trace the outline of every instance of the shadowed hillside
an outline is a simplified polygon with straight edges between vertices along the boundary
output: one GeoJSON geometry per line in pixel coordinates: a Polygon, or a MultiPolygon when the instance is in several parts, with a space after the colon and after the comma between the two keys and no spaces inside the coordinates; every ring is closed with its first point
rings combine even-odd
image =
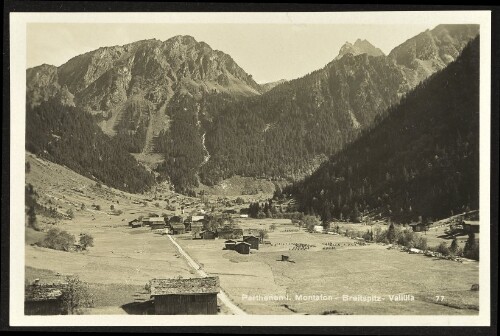
{"type": "Polygon", "coordinates": [[[302,209],[307,212],[321,214],[324,219],[343,218],[359,219],[363,213],[389,217],[402,222],[408,222],[420,218],[441,218],[469,209],[477,209],[479,200],[479,37],[467,46],[455,62],[420,85],[403,99],[400,104],[388,111],[388,116],[367,132],[351,145],[322,165],[314,174],[303,181],[285,190],[298,200],[302,209]]]}

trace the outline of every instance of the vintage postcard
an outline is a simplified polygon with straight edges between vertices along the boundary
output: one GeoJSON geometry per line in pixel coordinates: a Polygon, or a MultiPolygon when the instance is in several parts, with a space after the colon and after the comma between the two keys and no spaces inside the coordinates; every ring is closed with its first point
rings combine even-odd
{"type": "Polygon", "coordinates": [[[295,326],[485,326],[490,324],[490,171],[490,11],[226,13],[10,13],[11,121],[10,323],[14,326],[195,326],[204,325],[295,326]]]}

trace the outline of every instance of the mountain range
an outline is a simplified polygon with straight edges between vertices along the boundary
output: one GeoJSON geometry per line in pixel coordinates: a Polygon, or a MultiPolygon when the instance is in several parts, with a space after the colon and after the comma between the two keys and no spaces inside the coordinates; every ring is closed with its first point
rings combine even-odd
{"type": "Polygon", "coordinates": [[[403,98],[399,104],[389,109],[386,116],[340,152],[321,165],[319,169],[302,181],[286,188],[276,196],[292,194],[304,212],[321,215],[327,223],[334,218],[358,221],[366,214],[371,218],[391,218],[400,223],[409,223],[423,220],[430,221],[479,208],[479,38],[475,38],[463,51],[455,61],[420,84],[403,98]]]}
{"type": "Polygon", "coordinates": [[[456,59],[462,50],[479,32],[478,25],[439,25],[412,38],[393,49],[388,56],[365,40],[347,43],[341,48],[338,56],[323,68],[297,79],[260,85],[228,55],[188,36],[177,36],[165,41],[143,40],[122,46],[104,47],[75,57],[59,67],[43,65],[27,70],[27,113],[50,100],[74,113],[85,113],[91,116],[102,132],[125,150],[139,158],[155,155],[161,158],[152,165],[146,160],[141,159],[148,170],[152,170],[158,180],[167,179],[181,192],[188,192],[200,182],[211,185],[235,175],[297,180],[311,173],[330,156],[336,154],[356,139],[421,82],[456,59]]]}

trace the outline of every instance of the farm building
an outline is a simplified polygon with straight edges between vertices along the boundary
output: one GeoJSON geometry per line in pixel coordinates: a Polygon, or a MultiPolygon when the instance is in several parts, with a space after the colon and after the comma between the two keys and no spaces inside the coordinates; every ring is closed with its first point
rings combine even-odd
{"type": "Polygon", "coordinates": [[[250,252],[251,244],[250,244],[246,242],[236,242],[234,246],[234,250],[241,254],[249,254],[250,252]]]}
{"type": "Polygon", "coordinates": [[[185,233],[185,227],[183,223],[171,223],[170,225],[169,223],[171,233],[175,235],[177,234],[181,234],[185,233]]]}
{"type": "Polygon", "coordinates": [[[202,238],[205,239],[215,239],[216,233],[213,231],[209,230],[205,230],[200,232],[202,238]]]}
{"type": "Polygon", "coordinates": [[[200,227],[203,228],[206,221],[205,220],[205,216],[203,215],[195,215],[197,216],[192,216],[186,219],[185,223],[186,225],[186,231],[191,231],[195,229],[200,227]]]}
{"type": "Polygon", "coordinates": [[[154,310],[156,315],[216,315],[218,310],[217,307],[217,294],[219,291],[219,277],[207,277],[205,278],[175,279],[154,279],[150,281],[151,289],[151,296],[154,302],[154,310]]]}
{"type": "Polygon", "coordinates": [[[149,224],[149,225],[152,231],[153,230],[164,229],[166,226],[165,222],[161,222],[157,221],[159,222],[151,222],[151,224],[149,224]]]}
{"type": "Polygon", "coordinates": [[[191,231],[197,230],[201,230],[200,231],[204,229],[204,224],[201,222],[194,222],[192,223],[191,224],[191,231]]]}
{"type": "Polygon", "coordinates": [[[174,223],[183,223],[183,218],[180,216],[174,216],[170,218],[168,222],[171,224],[174,223]]]}
{"type": "Polygon", "coordinates": [[[247,218],[250,216],[247,214],[240,214],[240,218],[247,218]]]}
{"type": "Polygon", "coordinates": [[[203,215],[196,215],[191,217],[191,222],[199,222],[204,220],[205,218],[205,216],[203,215]]]}
{"type": "Polygon", "coordinates": [[[54,284],[41,284],[37,282],[36,283],[29,285],[25,288],[25,298],[24,311],[25,315],[67,315],[67,309],[64,304],[62,299],[63,293],[63,286],[54,284]]]}
{"type": "Polygon", "coordinates": [[[165,225],[166,222],[164,217],[145,217],[147,218],[143,218],[143,225],[147,225],[150,226],[154,225],[159,226],[157,225],[161,224],[165,225]]]}
{"type": "Polygon", "coordinates": [[[465,220],[462,224],[463,230],[468,233],[479,233],[479,221],[475,221],[465,220]]]}
{"type": "Polygon", "coordinates": [[[247,236],[243,236],[243,241],[250,244],[251,245],[251,249],[259,249],[259,238],[255,236],[251,235],[247,236]]]}
{"type": "Polygon", "coordinates": [[[232,240],[226,240],[225,243],[225,249],[228,250],[234,250],[235,248],[236,241],[232,240]]]}
{"type": "Polygon", "coordinates": [[[203,225],[202,223],[191,223],[191,230],[194,239],[201,239],[201,232],[204,230],[203,225]]]}
{"type": "Polygon", "coordinates": [[[423,223],[419,222],[420,223],[413,223],[409,224],[413,231],[416,232],[420,232],[425,231],[426,227],[427,226],[423,223]]]}

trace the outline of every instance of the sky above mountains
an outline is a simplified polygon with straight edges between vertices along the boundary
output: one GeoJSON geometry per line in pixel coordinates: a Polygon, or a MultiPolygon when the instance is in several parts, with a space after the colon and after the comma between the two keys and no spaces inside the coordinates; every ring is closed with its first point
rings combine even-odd
{"type": "Polygon", "coordinates": [[[259,83],[298,78],[325,65],[337,56],[341,47],[347,42],[353,43],[358,39],[365,39],[387,54],[396,46],[423,31],[434,28],[436,24],[387,25],[321,24],[172,24],[72,23],[29,23],[27,27],[27,67],[33,67],[44,63],[59,66],[75,56],[106,46],[122,45],[140,40],[156,38],[163,41],[177,35],[191,35],[199,42],[204,41],[214,49],[220,50],[232,56],[235,61],[259,83]]]}

